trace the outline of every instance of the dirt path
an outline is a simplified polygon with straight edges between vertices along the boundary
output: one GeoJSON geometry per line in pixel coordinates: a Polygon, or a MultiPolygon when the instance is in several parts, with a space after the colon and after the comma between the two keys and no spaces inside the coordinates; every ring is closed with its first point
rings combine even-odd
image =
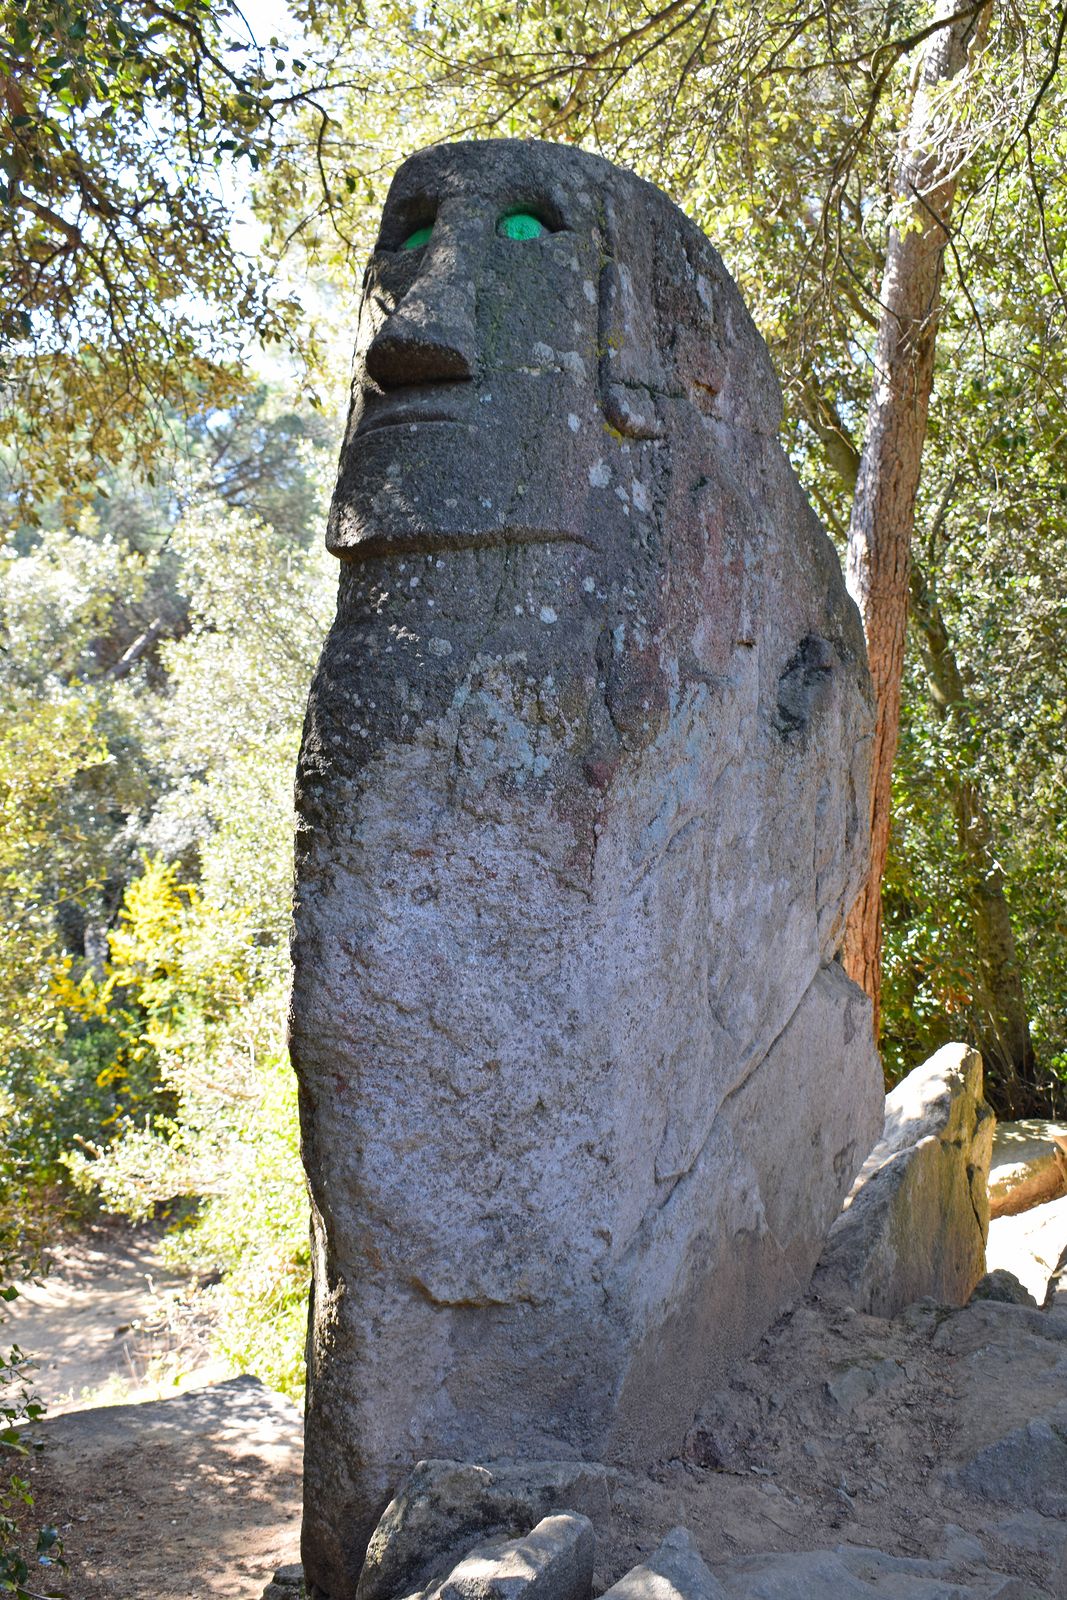
{"type": "Polygon", "coordinates": [[[61,1586],[70,1600],[188,1600],[219,1596],[232,1600],[258,1600],[277,1565],[298,1559],[302,1419],[295,1408],[250,1377],[240,1377],[165,1400],[71,1412],[43,1423],[35,1432],[46,1448],[31,1472],[38,1513],[60,1526],[69,1567],[61,1586]]]}
{"type": "Polygon", "coordinates": [[[55,1266],[43,1284],[25,1286],[1,1335],[38,1361],[37,1388],[48,1405],[48,1416],[33,1432],[43,1448],[31,1462],[36,1520],[60,1527],[69,1568],[61,1583],[68,1600],[184,1600],[211,1596],[257,1600],[276,1565],[296,1559],[298,1551],[302,1430],[299,1410],[249,1377],[231,1378],[209,1355],[204,1331],[183,1308],[189,1284],[161,1267],[155,1230],[113,1226],[96,1229],[54,1252],[55,1266]]]}
{"type": "Polygon", "coordinates": [[[52,1248],[51,1269],[41,1281],[19,1284],[19,1297],[7,1310],[3,1338],[16,1341],[35,1362],[35,1385],[52,1417],[91,1405],[167,1398],[184,1389],[217,1381],[230,1375],[223,1364],[211,1358],[204,1329],[187,1311],[190,1281],[165,1267],[159,1257],[160,1232],[156,1227],[104,1223],[52,1248]]]}

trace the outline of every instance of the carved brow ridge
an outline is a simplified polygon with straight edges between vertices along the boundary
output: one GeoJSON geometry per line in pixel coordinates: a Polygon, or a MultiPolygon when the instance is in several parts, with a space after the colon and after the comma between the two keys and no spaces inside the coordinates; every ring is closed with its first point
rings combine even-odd
{"type": "Polygon", "coordinates": [[[404,236],[425,226],[433,227],[443,203],[463,199],[481,210],[492,211],[496,223],[507,217],[528,212],[541,222],[548,234],[575,231],[568,215],[570,211],[549,195],[528,191],[509,198],[476,193],[459,194],[425,190],[403,197],[387,210],[374,250],[392,253],[402,248],[404,236]]]}

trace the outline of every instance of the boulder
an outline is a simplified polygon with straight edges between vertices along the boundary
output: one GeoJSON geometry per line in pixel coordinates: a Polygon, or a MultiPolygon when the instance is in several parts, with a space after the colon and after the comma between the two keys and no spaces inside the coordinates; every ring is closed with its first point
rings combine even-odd
{"type": "Polygon", "coordinates": [[[1067,1125],[1035,1119],[998,1123],[994,1136],[988,1187],[991,1219],[1013,1214],[1067,1195],[1067,1125]]]}
{"type": "Polygon", "coordinates": [[[891,1317],[910,1303],[928,1296],[943,1304],[963,1304],[984,1274],[988,1214],[987,1183],[994,1119],[982,1096],[981,1055],[959,1043],[945,1046],[901,1082],[886,1099],[884,1134],[862,1167],[842,1213],[833,1226],[813,1283],[817,1292],[878,1316],[891,1317]]]}
{"type": "Polygon", "coordinates": [[[351,1600],[368,1541],[385,1506],[419,1458],[599,1460],[632,1471],[679,1452],[697,1409],[731,1363],[806,1286],[830,1224],[881,1125],[883,1097],[868,1003],[835,960],[866,865],[872,701],[862,630],[832,545],[809,506],[779,440],[780,393],[766,348],[709,240],[660,191],[588,152],[530,140],[434,146],[411,157],[394,178],[364,285],[351,410],[326,537],[341,562],[337,612],[311,689],[298,775],[291,1040],[314,1230],[302,1552],[309,1577],[335,1600],[351,1600]]]}
{"type": "Polygon", "coordinates": [[[594,1534],[588,1518],[570,1513],[561,1513],[542,1519],[528,1534],[518,1539],[499,1538],[479,1545],[467,1553],[446,1578],[426,1592],[426,1600],[588,1600],[591,1590],[594,1556],[594,1534]]]}
{"type": "Polygon", "coordinates": [[[1055,1290],[1055,1281],[1067,1253],[1067,1196],[1020,1212],[1002,1215],[991,1221],[986,1254],[987,1266],[992,1271],[1002,1270],[1013,1275],[1040,1306],[1055,1290]]]}
{"type": "Polygon", "coordinates": [[[976,1286],[971,1298],[978,1301],[983,1300],[1027,1306],[1037,1308],[1037,1301],[1014,1273],[1003,1268],[997,1268],[986,1273],[976,1286]]]}
{"type": "Polygon", "coordinates": [[[358,1600],[393,1600],[423,1589],[452,1568],[473,1545],[483,1543],[489,1534],[526,1535],[550,1515],[569,1506],[597,1519],[608,1517],[610,1505],[605,1468],[584,1463],[533,1462],[487,1466],[434,1460],[420,1462],[381,1517],[369,1543],[357,1590],[358,1600]]]}
{"type": "Polygon", "coordinates": [[[726,1600],[726,1592],[701,1558],[685,1528],[678,1527],[668,1534],[648,1561],[630,1570],[604,1594],[603,1600],[726,1600]]]}

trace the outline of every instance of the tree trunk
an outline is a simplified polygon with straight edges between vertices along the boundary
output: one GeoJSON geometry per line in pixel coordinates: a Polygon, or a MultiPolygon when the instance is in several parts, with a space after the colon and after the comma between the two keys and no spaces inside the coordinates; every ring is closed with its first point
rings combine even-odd
{"type": "MultiPolygon", "coordinates": [[[[956,186],[959,152],[952,122],[939,117],[936,100],[945,85],[965,67],[977,33],[988,25],[988,7],[933,33],[927,43],[895,180],[896,197],[911,201],[904,223],[891,229],[881,289],[881,315],[874,359],[874,379],[849,530],[846,581],[863,619],[876,701],[876,722],[870,797],[871,859],[867,880],[847,924],[845,968],[873,999],[875,1036],[879,1033],[882,940],[881,883],[888,851],[892,770],[897,741],[909,590],[910,546],[932,380],[943,261],[956,186]]],[[[953,16],[959,0],[938,0],[935,20],[953,16]]]]}
{"type": "MultiPolygon", "coordinates": [[[[978,1042],[985,1062],[987,1089],[998,1113],[1012,1118],[1049,1113],[1049,1103],[1039,1084],[1016,945],[1005,892],[1004,877],[996,855],[994,830],[976,781],[963,765],[949,776],[959,847],[969,870],[967,892],[972,910],[976,985],[974,1004],[979,1015],[978,1042]]],[[[911,578],[911,617],[919,632],[931,700],[937,714],[954,728],[954,743],[964,758],[977,756],[980,737],[967,705],[965,688],[935,592],[919,566],[913,563],[911,578]]]]}

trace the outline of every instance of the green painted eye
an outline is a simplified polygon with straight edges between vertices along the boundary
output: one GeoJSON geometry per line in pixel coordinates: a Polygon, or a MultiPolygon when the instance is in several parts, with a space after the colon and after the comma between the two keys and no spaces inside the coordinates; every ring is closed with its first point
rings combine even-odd
{"type": "Polygon", "coordinates": [[[545,225],[536,217],[528,213],[520,212],[503,216],[498,221],[496,231],[498,235],[509,239],[523,241],[535,239],[547,232],[545,225]]]}
{"type": "Polygon", "coordinates": [[[409,251],[421,248],[429,242],[432,234],[432,224],[417,229],[401,245],[402,250],[409,251]]]}

